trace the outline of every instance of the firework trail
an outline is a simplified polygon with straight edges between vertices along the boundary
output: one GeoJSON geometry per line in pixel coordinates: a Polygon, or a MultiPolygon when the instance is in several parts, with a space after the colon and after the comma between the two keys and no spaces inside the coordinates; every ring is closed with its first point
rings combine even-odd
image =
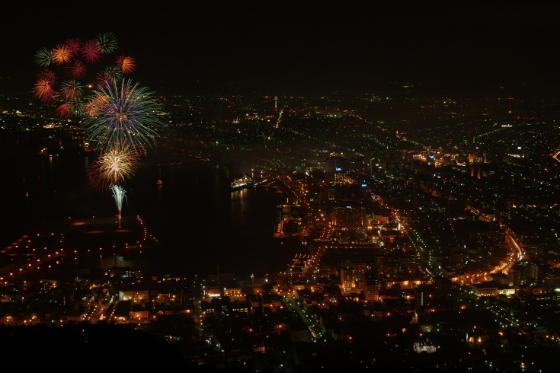
{"type": "Polygon", "coordinates": [[[114,81],[106,88],[101,86],[90,101],[100,100],[102,95],[103,104],[98,108],[97,115],[84,118],[84,126],[89,139],[97,150],[108,149],[114,144],[133,144],[136,154],[143,154],[156,143],[157,129],[163,122],[157,114],[159,110],[158,102],[146,88],[140,88],[137,83],[133,85],[130,80],[119,83],[114,81]]]}
{"type": "Polygon", "coordinates": [[[135,60],[133,57],[127,56],[125,58],[124,54],[120,56],[119,56],[117,60],[117,66],[121,69],[124,74],[127,74],[133,72],[135,68],[135,60]]]}
{"type": "Polygon", "coordinates": [[[113,197],[115,200],[116,205],[118,210],[118,220],[119,228],[121,228],[121,221],[122,203],[124,198],[126,198],[126,192],[122,186],[118,185],[111,184],[109,188],[110,188],[113,193],[113,197]]]}
{"type": "Polygon", "coordinates": [[[98,62],[101,58],[101,51],[95,40],[91,40],[84,43],[82,48],[81,53],[84,59],[89,63],[93,63],[98,62]]]}

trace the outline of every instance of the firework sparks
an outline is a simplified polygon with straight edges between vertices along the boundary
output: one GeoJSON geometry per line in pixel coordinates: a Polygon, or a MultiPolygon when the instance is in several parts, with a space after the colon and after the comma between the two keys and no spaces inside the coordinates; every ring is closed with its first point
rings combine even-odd
{"type": "Polygon", "coordinates": [[[94,161],[89,168],[90,185],[96,189],[103,191],[111,190],[118,210],[118,223],[120,228],[123,201],[126,197],[126,191],[120,184],[134,175],[140,156],[156,143],[157,129],[163,123],[158,100],[146,89],[123,79],[123,74],[132,73],[135,69],[135,58],[123,54],[116,59],[116,65],[107,67],[97,74],[97,88],[88,83],[90,97],[84,97],[85,87],[78,81],[86,77],[86,63],[95,63],[100,61],[103,54],[113,53],[117,48],[117,41],[113,33],[100,34],[96,39],[85,42],[78,38],[68,40],[52,49],[43,48],[36,52],[34,61],[41,66],[46,67],[52,64],[61,65],[69,79],[62,82],[56,93],[53,89],[58,80],[54,72],[46,68],[41,69],[34,87],[35,94],[44,102],[60,101],[56,111],[60,118],[80,118],[92,147],[101,153],[98,160],[94,161]]]}
{"type": "Polygon", "coordinates": [[[61,118],[68,118],[70,117],[72,112],[71,109],[71,104],[69,103],[63,103],[65,104],[61,104],[57,109],[57,115],[61,118]]]}
{"type": "Polygon", "coordinates": [[[82,43],[81,39],[77,38],[73,39],[70,39],[65,42],[65,43],[69,48],[71,52],[72,56],[78,56],[82,48],[82,43]]]}
{"type": "Polygon", "coordinates": [[[89,179],[89,183],[93,188],[102,192],[107,191],[109,185],[106,180],[103,179],[100,170],[100,164],[99,160],[94,160],[91,164],[88,171],[89,179]]]}
{"type": "Polygon", "coordinates": [[[51,86],[55,84],[57,80],[57,78],[54,72],[48,69],[44,69],[39,72],[38,77],[39,80],[44,80],[48,81],[51,85],[51,86]]]}
{"type": "Polygon", "coordinates": [[[53,101],[54,100],[53,96],[53,92],[52,85],[51,81],[47,79],[39,79],[35,84],[34,89],[36,96],[42,100],[44,102],[48,103],[53,101]]]}
{"type": "Polygon", "coordinates": [[[105,88],[109,87],[110,84],[114,81],[119,80],[122,76],[121,71],[119,68],[115,67],[110,67],[97,74],[97,78],[99,86],[105,88]]]}
{"type": "Polygon", "coordinates": [[[128,56],[124,56],[124,54],[120,56],[119,56],[117,60],[117,66],[121,69],[124,74],[127,74],[133,72],[135,68],[135,59],[132,57],[128,56]]]}
{"type": "Polygon", "coordinates": [[[100,156],[99,161],[100,165],[99,170],[100,175],[103,179],[112,184],[117,184],[122,182],[134,175],[134,172],[137,166],[138,158],[135,151],[126,145],[122,145],[116,144],[100,156]]]}
{"type": "Polygon", "coordinates": [[[138,153],[144,153],[155,144],[157,135],[156,130],[162,122],[161,118],[157,115],[159,108],[157,101],[146,88],[141,88],[129,81],[124,81],[119,84],[114,81],[107,88],[101,87],[95,96],[106,96],[106,102],[96,116],[85,118],[84,124],[89,140],[96,144],[96,149],[109,148],[111,144],[120,143],[134,144],[134,150],[138,153]]]}
{"type": "Polygon", "coordinates": [[[83,89],[79,82],[71,80],[69,81],[64,81],[61,86],[61,93],[63,97],[66,101],[77,100],[81,98],[83,89]]]}
{"type": "Polygon", "coordinates": [[[116,38],[113,33],[107,33],[99,35],[96,41],[99,48],[101,52],[107,54],[107,53],[111,53],[117,49],[117,42],[116,38]]]}
{"type": "Polygon", "coordinates": [[[52,62],[54,58],[53,51],[45,47],[44,47],[37,51],[35,55],[35,60],[37,64],[44,67],[49,66],[52,62]]]}
{"type": "Polygon", "coordinates": [[[109,188],[110,188],[113,193],[113,197],[115,201],[118,211],[118,220],[119,228],[121,228],[121,221],[122,203],[124,199],[125,197],[126,199],[126,192],[122,186],[118,185],[111,184],[109,188]]]}
{"type": "Polygon", "coordinates": [[[84,106],[84,114],[88,116],[93,118],[97,115],[99,110],[98,109],[95,104],[95,101],[93,100],[88,100],[88,104],[87,102],[84,106]]]}
{"type": "Polygon", "coordinates": [[[106,152],[101,155],[98,160],[94,161],[90,166],[88,172],[91,186],[95,189],[105,193],[110,184],[118,184],[133,176],[137,166],[138,158],[133,149],[126,144],[114,146],[106,152]]]}
{"type": "Polygon", "coordinates": [[[91,40],[84,43],[83,47],[81,52],[84,59],[89,63],[93,63],[98,62],[101,58],[101,51],[95,40],[91,40]]]}
{"type": "Polygon", "coordinates": [[[67,73],[68,75],[75,79],[79,79],[85,76],[86,72],[86,68],[83,62],[76,60],[71,65],[67,66],[66,65],[67,73]]]}
{"type": "Polygon", "coordinates": [[[88,102],[84,107],[84,113],[92,118],[95,118],[98,114],[108,102],[108,97],[103,95],[97,95],[92,99],[88,100],[88,102]]]}
{"type": "Polygon", "coordinates": [[[66,63],[70,61],[72,57],[72,50],[65,44],[61,44],[56,47],[53,51],[53,59],[55,63],[59,65],[63,63],[66,63]]]}
{"type": "Polygon", "coordinates": [[[69,118],[72,116],[79,116],[82,111],[80,102],[76,101],[70,101],[62,104],[57,108],[57,114],[59,117],[64,119],[69,118]]]}

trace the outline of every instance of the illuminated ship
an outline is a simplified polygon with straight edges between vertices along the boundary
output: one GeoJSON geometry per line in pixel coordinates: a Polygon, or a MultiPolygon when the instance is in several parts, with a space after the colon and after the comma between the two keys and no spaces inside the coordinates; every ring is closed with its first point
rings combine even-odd
{"type": "Polygon", "coordinates": [[[239,189],[248,186],[252,186],[253,184],[253,180],[250,178],[246,176],[243,176],[242,178],[234,180],[231,184],[231,188],[234,189],[239,189]]]}

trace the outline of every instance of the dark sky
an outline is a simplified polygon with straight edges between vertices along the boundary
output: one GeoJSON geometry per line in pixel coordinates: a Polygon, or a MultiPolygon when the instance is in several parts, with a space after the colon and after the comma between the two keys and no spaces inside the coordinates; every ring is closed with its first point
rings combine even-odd
{"type": "Polygon", "coordinates": [[[560,24],[557,20],[560,9],[558,4],[531,4],[511,2],[429,2],[389,2],[374,6],[366,2],[316,2],[312,3],[276,2],[202,2],[193,6],[163,1],[122,1],[117,5],[105,2],[18,1],[2,7],[0,14],[1,45],[0,76],[11,78],[0,80],[4,88],[23,88],[31,86],[39,69],[34,63],[34,52],[42,46],[53,47],[71,37],[92,38],[103,32],[114,31],[119,41],[120,51],[137,57],[137,69],[132,77],[153,89],[168,91],[205,89],[218,90],[240,81],[267,90],[305,90],[339,88],[367,89],[381,82],[394,81],[414,83],[436,88],[495,88],[502,85],[541,89],[555,87],[560,78],[559,68],[560,24]]]}

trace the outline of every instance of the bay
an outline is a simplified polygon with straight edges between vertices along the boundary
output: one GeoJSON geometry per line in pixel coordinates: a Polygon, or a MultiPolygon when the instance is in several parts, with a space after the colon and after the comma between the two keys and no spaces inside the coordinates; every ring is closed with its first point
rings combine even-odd
{"type": "MultiPolygon", "coordinates": [[[[285,197],[270,188],[249,188],[231,191],[231,181],[244,175],[251,176],[251,167],[243,164],[195,161],[169,164],[155,154],[141,161],[135,176],[126,183],[127,199],[123,208],[123,216],[141,215],[149,230],[160,240],[161,248],[152,257],[157,258],[151,269],[159,275],[188,276],[216,273],[218,265],[221,273],[233,272],[238,276],[247,276],[253,273],[265,273],[282,270],[301,246],[291,241],[281,242],[272,238],[274,226],[277,221],[277,206],[285,197]]],[[[88,184],[87,170],[96,155],[82,151],[60,152],[51,156],[39,155],[34,147],[17,145],[4,147],[2,154],[4,161],[1,167],[1,223],[3,227],[0,239],[3,246],[45,222],[62,219],[115,216],[116,209],[111,195],[94,191],[88,184]]]]}

